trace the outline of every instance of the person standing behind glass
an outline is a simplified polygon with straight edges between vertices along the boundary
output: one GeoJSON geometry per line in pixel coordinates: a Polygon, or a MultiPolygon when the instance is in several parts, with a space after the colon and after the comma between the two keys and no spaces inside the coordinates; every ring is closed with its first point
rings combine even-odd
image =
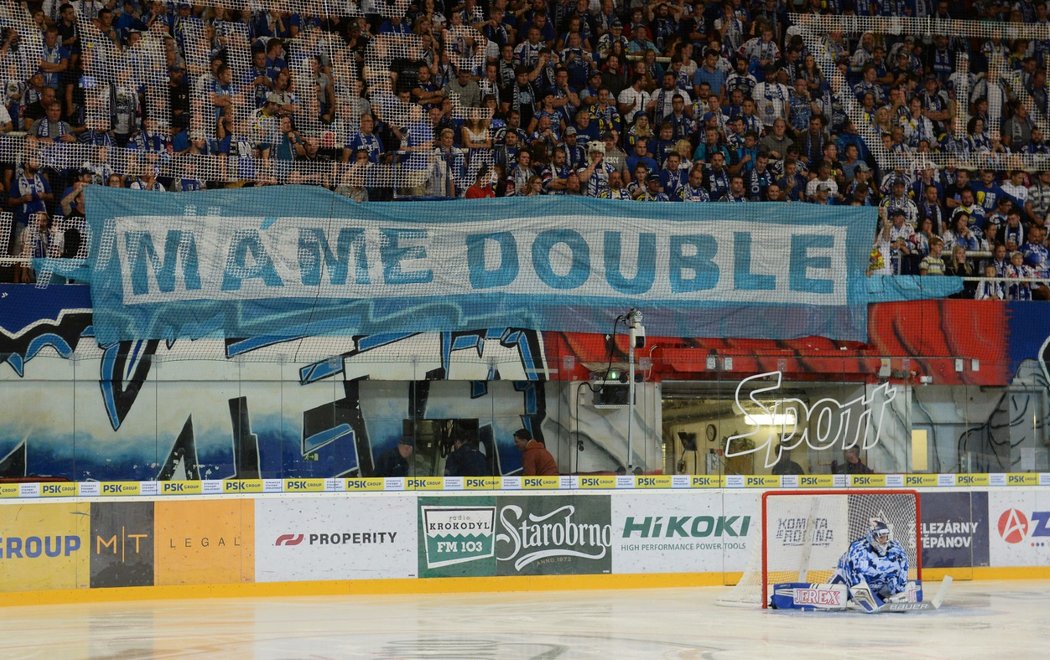
{"type": "Polygon", "coordinates": [[[779,456],[778,460],[771,469],[771,474],[776,475],[804,475],[806,471],[796,462],[791,460],[791,450],[783,447],[783,445],[779,445],[777,449],[779,456]]]}
{"type": "Polygon", "coordinates": [[[453,439],[453,450],[446,458],[444,476],[468,477],[483,476],[491,476],[491,470],[486,458],[469,439],[460,436],[453,439]]]}

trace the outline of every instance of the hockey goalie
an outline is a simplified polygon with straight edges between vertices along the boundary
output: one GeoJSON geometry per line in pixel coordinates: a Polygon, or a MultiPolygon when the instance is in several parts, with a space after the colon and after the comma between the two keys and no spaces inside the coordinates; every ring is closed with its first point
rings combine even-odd
{"type": "Polygon", "coordinates": [[[873,594],[884,600],[901,593],[905,592],[908,582],[909,561],[905,550],[899,542],[891,538],[890,528],[883,521],[874,521],[870,530],[866,536],[851,543],[845,554],[840,559],[830,584],[842,584],[846,586],[850,594],[851,599],[855,598],[855,592],[866,587],[873,594]]]}
{"type": "Polygon", "coordinates": [[[906,551],[900,543],[892,538],[891,530],[884,521],[873,520],[869,533],[853,542],[839,560],[833,577],[828,584],[786,583],[774,585],[769,605],[777,609],[826,610],[859,609],[869,613],[881,611],[906,611],[939,607],[939,601],[934,605],[922,602],[921,582],[908,580],[909,562],[906,551]]]}

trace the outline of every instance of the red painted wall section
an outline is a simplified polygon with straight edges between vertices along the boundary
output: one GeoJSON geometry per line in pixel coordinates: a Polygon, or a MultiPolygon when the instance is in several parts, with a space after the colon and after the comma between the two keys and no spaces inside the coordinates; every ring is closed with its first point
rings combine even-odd
{"type": "MultiPolygon", "coordinates": [[[[648,337],[646,346],[635,354],[640,364],[647,359],[651,367],[640,370],[648,381],[675,380],[735,380],[757,373],[782,370],[789,379],[876,382],[884,358],[890,359],[891,381],[918,383],[922,376],[932,376],[934,384],[1006,385],[1009,380],[1008,336],[1005,304],[991,301],[937,300],[916,302],[880,303],[869,307],[869,343],[841,342],[815,337],[781,341],[742,339],[648,337]],[[955,358],[965,359],[963,371],[955,371],[955,358]],[[709,369],[708,357],[716,357],[714,369],[709,369]],[[733,358],[731,368],[726,370],[725,357],[733,358]],[[972,370],[974,358],[980,362],[978,370],[972,370]]],[[[627,360],[627,335],[619,334],[609,343],[605,335],[573,333],[544,333],[545,350],[550,364],[557,367],[559,380],[585,379],[593,372],[604,372],[610,362],[621,368],[627,360]]]]}

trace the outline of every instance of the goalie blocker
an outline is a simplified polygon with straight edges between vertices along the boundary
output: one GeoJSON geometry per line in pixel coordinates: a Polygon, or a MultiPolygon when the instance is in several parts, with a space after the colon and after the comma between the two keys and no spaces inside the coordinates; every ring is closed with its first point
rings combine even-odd
{"type": "Polygon", "coordinates": [[[927,609],[936,609],[940,604],[939,599],[932,602],[923,602],[922,581],[910,581],[903,592],[894,595],[884,601],[864,583],[848,589],[845,584],[781,583],[773,585],[769,606],[775,609],[793,609],[805,611],[840,611],[848,609],[858,609],[871,613],[883,611],[907,611],[927,609]]]}

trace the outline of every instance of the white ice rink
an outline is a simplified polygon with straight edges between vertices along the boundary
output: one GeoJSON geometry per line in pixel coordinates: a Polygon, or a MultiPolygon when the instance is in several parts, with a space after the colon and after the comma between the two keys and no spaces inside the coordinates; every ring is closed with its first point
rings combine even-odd
{"type": "Polygon", "coordinates": [[[254,659],[300,658],[467,659],[499,659],[750,658],[862,658],[869,660],[908,658],[1047,658],[1050,645],[1050,582],[955,582],[942,610],[920,613],[867,615],[861,613],[801,614],[715,606],[714,601],[726,591],[720,588],[491,594],[179,600],[0,608],[0,658],[172,658],[195,657],[254,659]]]}

